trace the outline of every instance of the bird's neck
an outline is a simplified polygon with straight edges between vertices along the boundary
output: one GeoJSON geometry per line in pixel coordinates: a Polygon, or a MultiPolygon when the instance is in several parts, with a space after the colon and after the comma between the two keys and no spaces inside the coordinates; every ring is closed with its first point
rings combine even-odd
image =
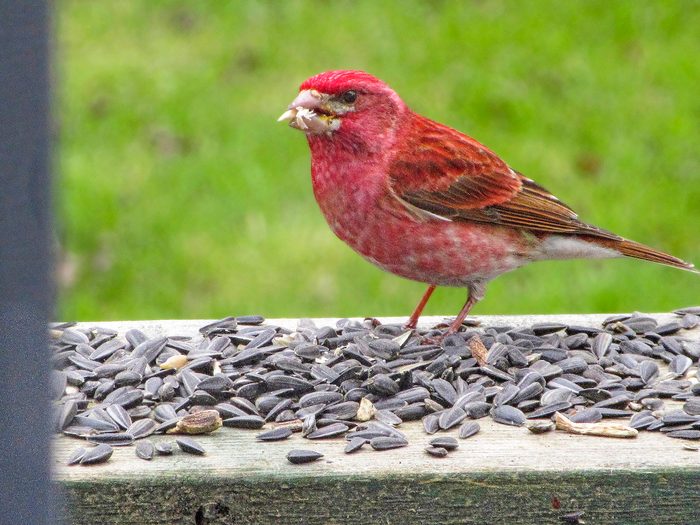
{"type": "Polygon", "coordinates": [[[405,106],[383,113],[379,112],[371,118],[355,121],[345,118],[338,131],[328,135],[307,135],[312,161],[312,180],[315,192],[324,191],[327,186],[352,185],[356,184],[369,185],[373,178],[383,178],[384,170],[390,159],[392,148],[401,132],[405,118],[405,112],[410,112],[405,106]]]}

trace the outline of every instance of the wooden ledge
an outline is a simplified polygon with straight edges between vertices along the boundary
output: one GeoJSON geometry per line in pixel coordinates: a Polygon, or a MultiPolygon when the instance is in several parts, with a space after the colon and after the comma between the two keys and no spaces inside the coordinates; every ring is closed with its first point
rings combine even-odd
{"type": "MultiPolygon", "coordinates": [[[[196,438],[208,451],[203,458],[181,454],[144,461],[136,458],[133,447],[118,448],[108,463],[90,467],[64,466],[69,454],[83,442],[62,436],[54,440],[55,478],[65,492],[70,524],[235,524],[243,523],[366,524],[406,523],[445,524],[558,524],[564,511],[585,511],[583,519],[588,524],[671,524],[698,523],[697,510],[700,499],[700,452],[684,450],[681,441],[650,432],[641,432],[636,439],[620,439],[569,435],[557,431],[537,436],[522,428],[499,425],[486,418],[479,420],[482,429],[476,436],[460,441],[460,447],[445,458],[433,458],[423,451],[430,439],[419,422],[401,425],[411,444],[406,448],[381,452],[363,449],[352,455],[343,453],[344,439],[310,441],[295,435],[283,442],[261,443],[255,440],[256,431],[222,428],[211,435],[196,438]],[[308,465],[291,465],[284,457],[293,448],[313,449],[324,454],[323,459],[308,465]]],[[[193,335],[208,321],[138,321],[113,323],[82,323],[126,330],[137,326],[149,335],[193,335]]],[[[517,317],[479,317],[483,325],[524,325],[548,321],[597,326],[606,315],[562,315],[517,317]]],[[[297,320],[268,320],[273,324],[294,328],[297,320]]],[[[152,441],[173,440],[173,436],[151,436],[152,441]]],[[[670,315],[654,315],[661,323],[672,319],[670,315]]],[[[334,324],[335,319],[323,319],[316,324],[334,324]]],[[[687,336],[700,339],[698,328],[687,336]]],[[[438,322],[443,318],[428,318],[426,324],[438,322]]]]}

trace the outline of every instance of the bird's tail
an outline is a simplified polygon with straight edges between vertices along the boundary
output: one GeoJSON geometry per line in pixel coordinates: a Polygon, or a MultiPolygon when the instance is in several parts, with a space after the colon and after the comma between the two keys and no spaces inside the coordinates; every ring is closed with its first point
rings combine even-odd
{"type": "Polygon", "coordinates": [[[618,239],[599,239],[594,240],[595,243],[617,251],[625,256],[657,263],[689,271],[696,273],[700,273],[693,264],[687,262],[668,254],[637,242],[622,238],[618,239]]]}

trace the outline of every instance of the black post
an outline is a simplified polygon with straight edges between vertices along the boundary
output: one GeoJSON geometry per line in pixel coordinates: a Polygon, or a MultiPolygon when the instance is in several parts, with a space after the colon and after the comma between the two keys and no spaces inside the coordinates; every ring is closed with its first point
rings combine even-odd
{"type": "Polygon", "coordinates": [[[0,4],[0,444],[0,524],[44,525],[52,522],[54,517],[50,475],[50,411],[48,387],[50,367],[47,340],[47,324],[51,301],[49,231],[51,204],[49,190],[49,14],[46,0],[2,0],[0,4]]]}

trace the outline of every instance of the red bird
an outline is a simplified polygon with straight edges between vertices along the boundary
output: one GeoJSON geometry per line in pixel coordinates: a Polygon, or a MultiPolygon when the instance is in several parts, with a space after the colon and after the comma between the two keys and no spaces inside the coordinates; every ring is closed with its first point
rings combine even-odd
{"type": "Polygon", "coordinates": [[[486,284],[496,276],[535,261],[552,259],[632,257],[693,271],[693,265],[662,252],[580,221],[573,210],[538,184],[509,167],[500,157],[472,138],[411,111],[388,85],[365,72],[340,70],[321,73],[302,82],[299,94],[279,120],[305,133],[310,147],[313,191],[320,208],[334,233],[370,262],[387,271],[430,285],[406,325],[414,329],[421,313],[436,286],[466,287],[469,297],[447,333],[456,333],[472,307],[484,297],[486,284]]]}

